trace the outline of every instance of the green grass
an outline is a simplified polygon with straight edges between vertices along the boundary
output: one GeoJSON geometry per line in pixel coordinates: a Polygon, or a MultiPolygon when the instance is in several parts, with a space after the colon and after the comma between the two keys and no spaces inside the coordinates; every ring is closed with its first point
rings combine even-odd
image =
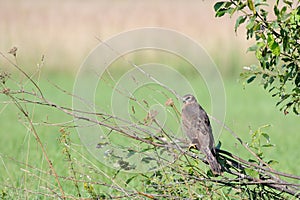
{"type": "MultiPolygon", "coordinates": [[[[271,126],[263,131],[269,134],[272,144],[277,145],[273,148],[268,148],[265,150],[266,158],[273,159],[279,161],[279,164],[274,166],[274,168],[288,173],[299,175],[299,169],[300,161],[298,158],[298,142],[300,138],[299,132],[300,128],[299,118],[292,113],[288,115],[284,115],[275,105],[277,101],[261,87],[256,83],[246,86],[246,89],[243,89],[242,85],[231,81],[226,84],[227,101],[228,101],[226,120],[227,125],[237,133],[239,137],[248,142],[250,142],[250,130],[254,131],[261,126],[269,124],[271,126]]],[[[230,135],[226,132],[222,135],[221,140],[228,141],[223,143],[225,149],[232,149],[232,152],[239,154],[239,150],[235,149],[234,145],[231,140],[227,138],[230,135]]]]}
{"type": "MultiPolygon", "coordinates": [[[[241,84],[233,80],[225,79],[225,86],[227,101],[226,124],[240,137],[246,142],[250,142],[250,130],[255,130],[261,126],[267,124],[272,126],[264,131],[270,135],[271,143],[277,145],[273,148],[269,148],[264,151],[267,159],[277,160],[279,164],[275,166],[275,169],[288,173],[299,175],[300,167],[300,161],[298,158],[298,143],[300,139],[298,132],[300,129],[299,118],[291,114],[284,116],[275,106],[275,100],[261,88],[256,84],[248,85],[244,90],[241,84]]],[[[0,182],[3,188],[7,188],[3,185],[13,185],[14,187],[25,188],[36,187],[43,182],[43,178],[47,179],[47,175],[38,172],[38,169],[48,172],[48,168],[39,146],[35,140],[28,124],[18,109],[12,104],[7,104],[3,103],[1,106],[0,125],[1,129],[0,134],[1,139],[0,142],[0,182]],[[24,163],[34,167],[32,169],[28,168],[24,163]],[[26,169],[33,173],[25,173],[26,169]],[[32,176],[34,173],[37,177],[32,176]]],[[[65,176],[69,175],[69,164],[65,159],[63,152],[63,145],[59,143],[58,139],[61,133],[59,126],[50,126],[45,123],[59,123],[68,121],[73,118],[53,108],[35,105],[25,105],[35,123],[36,129],[58,174],[65,176]]],[[[54,74],[44,74],[38,82],[46,98],[60,105],[71,106],[72,98],[60,91],[46,80],[48,79],[68,91],[72,91],[73,84],[75,80],[73,76],[65,74],[54,74]]],[[[220,140],[222,143],[222,148],[246,159],[250,156],[227,131],[223,131],[220,140]]],[[[70,136],[76,150],[83,154],[86,159],[91,161],[108,174],[113,174],[114,170],[109,169],[96,160],[82,145],[75,129],[69,128],[70,136]]],[[[75,190],[71,182],[63,182],[65,190],[69,193],[74,194],[75,190]]],[[[209,108],[209,99],[204,99],[200,102],[205,108],[209,108]]],[[[145,98],[152,97],[148,92],[143,94],[141,90],[138,95],[144,95],[145,98]]],[[[156,98],[162,100],[161,104],[165,104],[165,97],[159,96],[156,98]]],[[[2,101],[9,99],[2,94],[0,97],[2,101]]],[[[75,153],[80,162],[86,162],[76,153],[75,153]]],[[[99,180],[105,180],[104,176],[99,173],[99,180]]],[[[100,102],[98,106],[105,105],[107,100],[100,102]]],[[[108,87],[102,92],[109,93],[110,88],[108,87]]],[[[95,98],[103,99],[103,93],[95,98]]],[[[142,119],[145,113],[136,117],[142,119]]],[[[199,80],[194,80],[195,85],[199,83],[199,80]]],[[[19,195],[22,196],[22,192],[18,191],[19,195]]],[[[80,187],[83,187],[83,183],[80,183],[80,187]]],[[[55,184],[54,178],[51,183],[55,184]]],[[[78,166],[85,170],[83,166],[78,166]]],[[[173,123],[169,121],[166,123],[173,123]]]]}

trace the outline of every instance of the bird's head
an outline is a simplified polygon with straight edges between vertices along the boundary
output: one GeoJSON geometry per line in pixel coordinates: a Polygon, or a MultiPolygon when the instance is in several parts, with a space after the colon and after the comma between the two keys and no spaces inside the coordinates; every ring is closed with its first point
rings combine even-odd
{"type": "Polygon", "coordinates": [[[185,95],[184,95],[182,99],[184,104],[188,104],[197,102],[196,98],[192,95],[191,94],[187,94],[185,95]]]}

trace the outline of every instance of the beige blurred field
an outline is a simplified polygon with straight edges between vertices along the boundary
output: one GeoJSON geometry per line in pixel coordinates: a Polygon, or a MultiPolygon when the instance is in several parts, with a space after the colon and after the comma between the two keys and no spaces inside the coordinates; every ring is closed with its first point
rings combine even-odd
{"type": "MultiPolygon", "coordinates": [[[[83,1],[77,0],[67,0],[63,1],[55,0],[51,1],[27,0],[0,0],[0,51],[5,53],[13,46],[18,47],[18,62],[27,65],[23,67],[34,67],[43,54],[45,57],[45,67],[50,69],[71,71],[75,72],[88,54],[99,42],[96,37],[100,38],[104,40],[122,32],[142,27],[159,27],[172,29],[180,32],[194,39],[205,48],[224,74],[223,75],[232,73],[236,68],[250,63],[253,58],[252,53],[245,53],[248,45],[242,30],[236,35],[234,31],[235,16],[231,19],[227,16],[223,18],[215,18],[213,9],[214,1],[191,0],[187,1],[179,0],[155,0],[151,1],[131,0],[102,0],[98,1],[94,0],[83,1]]],[[[4,61],[0,58],[0,62],[4,61]]]]}

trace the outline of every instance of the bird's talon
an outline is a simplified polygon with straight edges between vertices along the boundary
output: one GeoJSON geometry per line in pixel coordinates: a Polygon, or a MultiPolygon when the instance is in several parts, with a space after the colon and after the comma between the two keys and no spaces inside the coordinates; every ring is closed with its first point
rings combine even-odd
{"type": "Polygon", "coordinates": [[[188,148],[189,152],[191,149],[197,149],[196,144],[190,144],[188,148]]]}

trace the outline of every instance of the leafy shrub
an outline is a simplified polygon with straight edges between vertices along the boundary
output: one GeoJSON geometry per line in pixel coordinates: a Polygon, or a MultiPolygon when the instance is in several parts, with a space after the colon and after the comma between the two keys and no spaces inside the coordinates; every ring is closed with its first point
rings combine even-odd
{"type": "Polygon", "coordinates": [[[249,47],[248,51],[254,52],[259,64],[244,67],[245,71],[240,75],[245,79],[248,84],[260,76],[263,87],[274,97],[278,98],[277,106],[281,105],[279,110],[283,110],[286,115],[291,108],[296,115],[299,115],[300,97],[300,9],[299,1],[294,2],[286,0],[282,2],[278,0],[273,4],[273,11],[270,11],[270,6],[267,0],[230,0],[217,2],[214,6],[216,17],[221,17],[228,13],[231,17],[235,13],[239,14],[235,24],[235,32],[241,24],[246,23],[246,39],[255,38],[255,42],[253,46],[249,47]]]}

